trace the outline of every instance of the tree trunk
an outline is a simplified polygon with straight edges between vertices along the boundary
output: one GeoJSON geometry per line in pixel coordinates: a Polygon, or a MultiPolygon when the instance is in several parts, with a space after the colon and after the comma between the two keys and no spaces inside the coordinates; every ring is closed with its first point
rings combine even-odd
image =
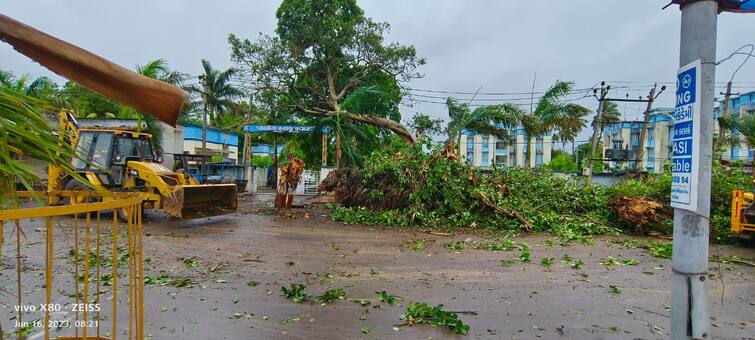
{"type": "Polygon", "coordinates": [[[530,167],[531,153],[531,138],[528,134],[527,136],[526,143],[526,149],[525,164],[524,168],[527,169],[531,168],[530,167]]]}
{"type": "MultiPolygon", "coordinates": [[[[386,118],[377,117],[368,115],[351,113],[346,111],[340,110],[344,113],[346,118],[359,122],[390,130],[411,145],[416,144],[416,140],[410,131],[400,123],[386,118]]],[[[305,113],[320,116],[333,117],[337,115],[336,111],[322,111],[308,110],[304,109],[305,113]]]]}
{"type": "Polygon", "coordinates": [[[273,155],[272,176],[272,184],[274,188],[277,188],[278,183],[277,179],[278,175],[278,162],[277,141],[277,137],[274,133],[273,138],[273,155]]]}
{"type": "Polygon", "coordinates": [[[340,169],[341,168],[342,148],[341,133],[338,132],[340,131],[336,131],[335,150],[335,157],[336,169],[340,169]]]}

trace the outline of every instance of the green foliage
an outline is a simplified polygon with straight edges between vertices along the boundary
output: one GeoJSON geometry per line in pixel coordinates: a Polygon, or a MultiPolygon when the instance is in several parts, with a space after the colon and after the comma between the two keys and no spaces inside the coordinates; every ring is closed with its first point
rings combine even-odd
{"type": "Polygon", "coordinates": [[[546,257],[541,260],[541,265],[546,268],[549,269],[550,269],[551,266],[554,259],[555,258],[550,257],[546,257]]]}
{"type": "MultiPolygon", "coordinates": [[[[556,176],[546,169],[497,168],[490,174],[483,174],[477,169],[466,166],[453,159],[435,156],[437,149],[425,154],[416,147],[394,154],[375,152],[366,160],[361,176],[366,189],[402,193],[397,204],[405,207],[381,211],[380,206],[386,200],[374,200],[376,206],[365,207],[340,207],[333,210],[332,216],[334,220],[349,223],[379,224],[395,226],[416,225],[434,227],[440,226],[461,227],[477,226],[500,230],[520,230],[527,229],[517,214],[531,225],[532,230],[553,233],[561,244],[576,241],[588,243],[592,235],[610,233],[617,231],[611,226],[612,218],[607,202],[610,196],[607,188],[599,186],[585,186],[572,179],[556,176]]],[[[508,247],[502,244],[500,251],[508,247]]]]}
{"type": "Polygon", "coordinates": [[[42,111],[50,108],[49,103],[31,97],[22,93],[8,90],[0,89],[0,209],[8,208],[9,203],[17,203],[17,181],[25,190],[33,192],[38,201],[42,199],[36,195],[34,185],[41,181],[33,171],[31,166],[22,159],[25,158],[36,159],[61,168],[65,174],[73,175],[81,182],[89,183],[77,175],[71,163],[76,151],[66,143],[60,143],[57,130],[51,126],[42,111]]]}
{"type": "MultiPolygon", "coordinates": [[[[735,190],[750,190],[752,180],[750,175],[744,171],[743,164],[734,164],[730,166],[721,165],[718,160],[714,160],[712,170],[711,207],[711,240],[718,243],[730,241],[731,194],[735,190]]],[[[655,174],[640,178],[624,180],[611,189],[611,196],[626,196],[635,197],[639,196],[651,198],[665,205],[670,205],[671,174],[668,167],[663,174],[655,174]]],[[[669,225],[651,226],[662,232],[668,233],[671,229],[669,225]]]]}
{"type": "Polygon", "coordinates": [[[309,299],[309,295],[307,295],[306,290],[306,286],[303,284],[297,283],[293,283],[288,287],[281,287],[282,296],[292,300],[293,302],[298,303],[305,301],[309,299]]]}
{"type": "Polygon", "coordinates": [[[531,255],[529,250],[522,250],[520,253],[519,258],[521,262],[530,262],[530,255],[531,255]]]}
{"type": "Polygon", "coordinates": [[[571,155],[561,150],[553,150],[552,155],[551,162],[543,166],[553,171],[570,172],[577,171],[577,165],[571,155]]]}
{"type": "Polygon", "coordinates": [[[341,288],[332,289],[328,290],[322,294],[314,298],[315,303],[324,305],[337,300],[343,300],[345,297],[345,291],[341,288]]]}
{"type": "Polygon", "coordinates": [[[411,121],[409,122],[409,126],[418,138],[419,140],[422,136],[429,135],[435,135],[441,132],[441,123],[444,122],[440,119],[431,118],[429,115],[421,113],[415,113],[412,117],[411,121]]]}
{"type": "Polygon", "coordinates": [[[670,259],[672,258],[673,248],[673,244],[670,242],[664,243],[658,242],[650,243],[648,249],[652,256],[661,258],[670,259]]]}
{"type": "Polygon", "coordinates": [[[636,265],[640,263],[640,261],[636,259],[617,259],[611,256],[608,256],[603,259],[602,259],[600,263],[605,266],[608,267],[616,265],[636,265]]]}
{"type": "Polygon", "coordinates": [[[251,164],[254,167],[260,169],[266,169],[271,166],[272,166],[273,161],[271,156],[262,156],[256,155],[252,157],[251,164]]]}
{"type": "Polygon", "coordinates": [[[431,307],[424,303],[409,302],[406,313],[401,316],[401,319],[405,321],[410,325],[423,323],[428,324],[434,327],[441,326],[446,326],[452,333],[457,334],[467,335],[469,331],[470,327],[461,321],[456,313],[443,310],[443,305],[438,305],[434,307],[431,307]]]}
{"type": "MultiPolygon", "coordinates": [[[[592,149],[592,145],[589,143],[580,144],[577,148],[577,153],[578,165],[579,169],[583,169],[587,168],[588,163],[588,159],[592,149]]],[[[603,147],[602,143],[598,143],[597,149],[593,152],[593,173],[600,173],[604,172],[604,164],[601,160],[603,157],[603,147]]]]}
{"type": "Polygon", "coordinates": [[[399,301],[399,297],[397,296],[388,294],[386,291],[375,292],[377,293],[379,297],[379,301],[387,303],[390,305],[396,305],[399,301]]]}

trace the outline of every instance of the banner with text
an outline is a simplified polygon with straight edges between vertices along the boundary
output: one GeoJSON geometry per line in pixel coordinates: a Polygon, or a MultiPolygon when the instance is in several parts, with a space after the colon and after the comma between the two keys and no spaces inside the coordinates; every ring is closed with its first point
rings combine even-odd
{"type": "Polygon", "coordinates": [[[700,122],[701,108],[700,99],[701,82],[700,75],[701,61],[698,60],[679,69],[677,77],[676,106],[674,114],[675,123],[673,128],[672,151],[672,174],[671,207],[692,211],[697,211],[697,181],[700,162],[700,122]]]}

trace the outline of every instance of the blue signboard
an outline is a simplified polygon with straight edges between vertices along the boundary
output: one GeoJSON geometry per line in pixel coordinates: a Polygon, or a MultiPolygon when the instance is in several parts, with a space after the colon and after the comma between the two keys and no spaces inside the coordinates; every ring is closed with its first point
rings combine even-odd
{"type": "Polygon", "coordinates": [[[673,114],[675,122],[673,130],[672,151],[672,176],[671,207],[693,211],[697,210],[697,174],[700,162],[699,152],[700,146],[700,79],[699,74],[701,66],[700,59],[679,69],[677,77],[676,106],[673,114]]]}
{"type": "MultiPolygon", "coordinates": [[[[755,0],[718,0],[719,10],[721,11],[741,13],[755,13],[755,0]]],[[[677,4],[681,4],[685,2],[692,2],[692,0],[672,0],[672,3],[677,4]]]]}
{"type": "MultiPolygon", "coordinates": [[[[245,132],[280,133],[306,133],[313,132],[315,128],[314,126],[306,126],[284,125],[244,125],[243,128],[245,132]]],[[[328,128],[322,128],[321,133],[328,133],[328,128]]]]}

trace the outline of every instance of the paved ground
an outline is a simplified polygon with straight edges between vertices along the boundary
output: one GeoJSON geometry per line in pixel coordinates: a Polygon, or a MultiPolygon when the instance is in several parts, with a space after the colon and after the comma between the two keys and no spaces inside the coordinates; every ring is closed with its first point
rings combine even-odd
{"type": "MultiPolygon", "coordinates": [[[[146,226],[144,243],[146,276],[191,279],[192,287],[145,285],[146,332],[153,339],[374,339],[397,338],[422,339],[460,338],[443,329],[422,325],[406,327],[400,317],[409,301],[443,304],[447,310],[465,312],[459,316],[472,327],[468,338],[497,339],[659,339],[668,338],[670,293],[670,260],[653,258],[645,250],[624,248],[611,237],[598,238],[593,245],[549,246],[545,235],[523,235],[514,240],[531,245],[531,263],[516,262],[505,267],[500,260],[519,257],[519,251],[495,252],[478,249],[448,250],[442,245],[448,241],[483,241],[491,237],[479,234],[437,235],[414,229],[387,229],[363,226],[347,226],[329,221],[323,210],[298,211],[290,217],[261,213],[264,207],[243,202],[239,214],[177,223],[154,212],[146,226]],[[308,293],[315,295],[340,286],[348,298],[325,306],[308,303],[297,304],[280,296],[280,287],[295,282],[306,284],[308,293]],[[606,257],[640,260],[638,265],[606,267],[599,262],[606,257]],[[377,300],[376,290],[402,297],[400,304],[392,306],[377,300]],[[559,260],[565,255],[585,263],[578,271],[559,260]],[[540,265],[542,258],[554,258],[550,270],[540,265]],[[372,305],[363,307],[349,299],[369,299],[372,305]],[[360,333],[361,327],[369,328],[369,334],[360,333]],[[611,292],[614,285],[620,292],[611,292]]],[[[712,330],[714,338],[737,339],[755,338],[755,268],[727,264],[721,265],[726,291],[719,280],[711,280],[712,330]]],[[[36,220],[24,224],[24,301],[41,303],[44,258],[43,231],[36,220]]],[[[65,261],[71,243],[71,219],[59,219],[57,258],[55,290],[61,295],[53,301],[65,302],[72,289],[71,266],[65,261]]],[[[3,258],[0,321],[6,331],[12,327],[15,301],[15,256],[3,258]]],[[[718,246],[720,254],[755,258],[754,248],[718,246]]],[[[6,223],[4,256],[15,253],[13,229],[6,223]]],[[[24,320],[39,319],[42,313],[29,313],[24,320]]],[[[119,323],[125,325],[124,310],[119,315],[119,323]]],[[[104,320],[103,333],[112,320],[104,320]]],[[[712,271],[718,271],[718,264],[711,264],[712,271]]]]}

